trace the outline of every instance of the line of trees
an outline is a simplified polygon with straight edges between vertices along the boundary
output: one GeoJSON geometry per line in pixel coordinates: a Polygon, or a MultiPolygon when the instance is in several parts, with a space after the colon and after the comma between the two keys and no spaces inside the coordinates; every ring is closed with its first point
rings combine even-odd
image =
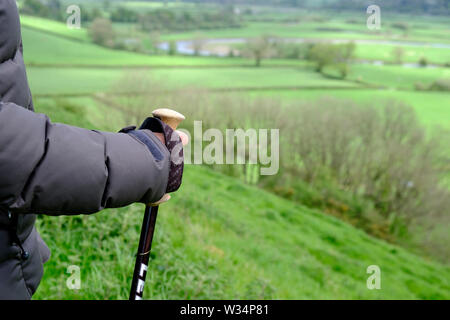
{"type": "Polygon", "coordinates": [[[34,15],[51,19],[58,20],[62,19],[62,11],[63,13],[61,2],[58,0],[50,0],[45,3],[41,1],[37,0],[24,0],[20,7],[20,12],[25,14],[34,15]]]}
{"type": "MultiPolygon", "coordinates": [[[[102,9],[99,7],[94,7],[90,9],[80,5],[82,22],[91,22],[98,18],[104,18],[109,17],[112,22],[127,23],[138,23],[142,30],[147,31],[180,31],[204,29],[234,28],[238,28],[243,25],[243,21],[240,15],[236,14],[232,5],[223,6],[213,11],[200,9],[195,11],[182,9],[172,10],[166,8],[142,12],[129,9],[123,6],[112,6],[108,4],[110,2],[104,2],[102,9]]],[[[64,16],[65,12],[60,0],[24,0],[20,8],[21,13],[43,17],[55,20],[62,20],[64,16]]]]}
{"type": "MultiPolygon", "coordinates": [[[[65,11],[66,7],[65,8],[60,0],[49,0],[45,1],[41,0],[23,0],[19,9],[21,14],[33,15],[50,19],[55,20],[61,21],[67,16],[65,11]]],[[[103,17],[103,13],[101,9],[95,7],[89,10],[80,4],[81,18],[81,22],[90,22],[95,20],[95,19],[103,17]]]]}
{"type": "Polygon", "coordinates": [[[177,31],[196,30],[201,29],[205,30],[209,29],[232,28],[238,28],[243,26],[243,21],[240,16],[235,14],[234,11],[228,8],[216,11],[202,11],[194,12],[186,10],[181,11],[177,10],[160,9],[146,12],[142,14],[135,14],[133,20],[138,22],[141,28],[146,31],[161,31],[165,30],[172,31],[177,31]]]}
{"type": "Polygon", "coordinates": [[[421,0],[391,0],[387,1],[365,0],[323,0],[319,1],[315,0],[184,0],[184,2],[201,3],[210,3],[225,4],[229,3],[240,4],[267,5],[293,7],[310,9],[315,8],[322,8],[338,10],[360,11],[366,9],[369,5],[376,4],[380,5],[384,10],[392,12],[393,11],[403,13],[422,13],[440,15],[450,15],[450,5],[448,0],[433,0],[429,1],[421,0]]]}

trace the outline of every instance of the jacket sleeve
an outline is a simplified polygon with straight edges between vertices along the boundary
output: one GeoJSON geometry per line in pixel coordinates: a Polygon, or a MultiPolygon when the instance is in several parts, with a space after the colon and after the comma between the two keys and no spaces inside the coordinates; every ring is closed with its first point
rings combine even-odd
{"type": "Polygon", "coordinates": [[[0,103],[0,205],[9,207],[12,212],[23,213],[39,213],[51,215],[72,214],[90,214],[106,208],[121,207],[136,202],[150,203],[159,200],[165,193],[168,181],[170,155],[168,150],[150,130],[138,130],[146,136],[144,142],[135,135],[124,133],[111,133],[88,130],[67,125],[51,123],[45,115],[37,114],[11,103],[0,103]]]}

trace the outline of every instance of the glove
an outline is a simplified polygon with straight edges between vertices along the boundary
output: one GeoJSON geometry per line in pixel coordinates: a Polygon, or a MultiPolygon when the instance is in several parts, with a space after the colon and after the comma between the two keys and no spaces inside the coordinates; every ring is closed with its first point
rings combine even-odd
{"type": "Polygon", "coordinates": [[[168,201],[172,197],[168,194],[178,190],[181,185],[184,166],[183,146],[188,144],[188,136],[180,131],[175,131],[169,126],[157,118],[150,117],[146,119],[137,132],[136,127],[132,126],[122,129],[120,132],[133,135],[140,140],[145,140],[145,137],[139,132],[143,132],[147,135],[155,135],[166,147],[170,154],[169,176],[165,195],[161,199],[149,205],[155,206],[168,201]]]}

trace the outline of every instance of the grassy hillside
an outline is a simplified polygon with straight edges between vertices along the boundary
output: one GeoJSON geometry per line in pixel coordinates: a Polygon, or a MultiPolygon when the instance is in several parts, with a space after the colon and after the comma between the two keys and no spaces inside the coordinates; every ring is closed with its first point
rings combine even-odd
{"type": "Polygon", "coordinates": [[[65,23],[34,16],[21,15],[21,22],[22,28],[29,29],[34,29],[52,34],[57,35],[71,39],[81,41],[88,42],[89,40],[87,29],[69,29],[65,23]]]}
{"type": "MultiPolygon", "coordinates": [[[[362,232],[336,219],[293,204],[206,169],[189,167],[186,171],[184,189],[176,195],[171,203],[161,208],[151,263],[149,281],[144,297],[155,299],[261,299],[265,298],[286,299],[449,299],[450,270],[410,254],[402,249],[371,238],[362,232]],[[369,291],[366,287],[366,267],[375,264],[381,267],[382,273],[382,290],[369,291]]],[[[133,254],[136,249],[143,206],[135,206],[125,209],[111,210],[89,217],[61,218],[44,218],[39,220],[39,229],[54,252],[52,258],[47,265],[44,279],[36,298],[41,299],[68,298],[123,299],[127,298],[134,263],[133,254]],[[65,286],[67,275],[64,270],[73,263],[82,267],[82,289],[78,292],[69,291],[65,286]]]]}
{"type": "MultiPolygon", "coordinates": [[[[258,299],[262,298],[289,299],[425,299],[450,298],[450,269],[411,254],[403,249],[373,238],[337,219],[292,203],[205,168],[189,166],[186,170],[183,187],[168,204],[161,208],[152,258],[150,276],[144,297],[155,299],[234,299],[241,298],[258,299]],[[382,273],[382,289],[371,291],[366,288],[366,267],[374,264],[380,266],[382,273]]],[[[41,299],[93,298],[98,299],[127,298],[134,260],[133,255],[137,246],[143,206],[135,205],[128,208],[109,210],[92,216],[70,217],[40,217],[38,227],[54,253],[47,265],[44,278],[36,298],[41,299]],[[67,267],[72,264],[81,266],[82,288],[77,292],[66,289],[67,267]]],[[[56,121],[67,121],[93,128],[91,112],[84,107],[73,110],[69,108],[53,109],[50,100],[37,100],[38,111],[47,113],[56,121]]],[[[94,125],[107,129],[115,124],[106,125],[106,121],[94,125]]],[[[72,104],[82,103],[87,101],[71,100],[72,104]]]]}

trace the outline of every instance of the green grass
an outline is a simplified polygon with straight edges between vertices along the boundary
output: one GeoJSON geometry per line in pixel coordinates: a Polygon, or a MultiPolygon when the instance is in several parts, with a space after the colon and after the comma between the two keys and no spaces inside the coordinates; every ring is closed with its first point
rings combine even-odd
{"type": "Polygon", "coordinates": [[[317,73],[302,69],[284,68],[221,68],[177,69],[153,69],[142,71],[132,70],[92,68],[51,68],[29,67],[27,71],[31,88],[34,94],[89,94],[101,91],[108,91],[126,73],[144,72],[153,80],[173,88],[188,87],[202,87],[215,89],[254,88],[295,87],[299,86],[324,88],[329,87],[356,87],[355,83],[325,78],[317,73]]]}
{"type": "Polygon", "coordinates": [[[37,30],[57,35],[71,39],[88,42],[89,41],[89,37],[86,29],[69,29],[65,23],[38,17],[34,16],[21,15],[20,19],[22,27],[26,29],[28,28],[37,30]]]}
{"type": "MultiPolygon", "coordinates": [[[[437,48],[426,46],[418,47],[406,46],[402,46],[404,53],[403,62],[414,63],[418,63],[421,58],[425,56],[429,63],[442,64],[450,63],[450,49],[446,48],[437,48]]],[[[384,44],[357,44],[355,54],[357,58],[368,60],[380,60],[390,62],[395,62],[395,58],[392,51],[400,45],[384,44]]]]}
{"type": "Polygon", "coordinates": [[[328,96],[351,100],[356,102],[372,104],[383,103],[394,100],[402,102],[412,106],[415,110],[419,120],[431,129],[433,129],[439,126],[446,129],[450,129],[450,95],[445,92],[420,92],[408,91],[386,90],[349,90],[329,90],[325,91],[317,90],[285,91],[266,91],[263,95],[271,97],[275,97],[292,101],[313,101],[328,96]]]}
{"type": "Polygon", "coordinates": [[[301,86],[316,87],[356,87],[354,83],[324,78],[323,76],[317,73],[302,69],[286,68],[228,68],[224,69],[212,69],[172,70],[154,71],[155,76],[167,77],[167,83],[176,83],[181,86],[191,85],[209,88],[252,88],[289,87],[301,86]]]}
{"type": "Polygon", "coordinates": [[[422,83],[429,86],[435,80],[443,78],[450,78],[450,69],[446,68],[415,68],[391,65],[379,66],[355,64],[351,66],[351,72],[348,78],[352,80],[356,80],[391,88],[408,89],[413,91],[415,83],[422,83]]]}
{"type": "Polygon", "coordinates": [[[121,113],[116,110],[96,101],[90,97],[85,97],[67,98],[59,97],[57,98],[35,98],[36,112],[50,115],[53,122],[57,122],[69,124],[90,129],[109,128],[109,130],[116,131],[115,129],[128,125],[123,122],[123,117],[121,113]]]}
{"type": "Polygon", "coordinates": [[[79,68],[44,68],[28,67],[27,72],[30,86],[32,91],[35,95],[62,94],[73,94],[77,95],[82,94],[88,95],[97,92],[109,90],[113,84],[125,72],[119,69],[99,69],[91,68],[87,69],[79,68]]]}

